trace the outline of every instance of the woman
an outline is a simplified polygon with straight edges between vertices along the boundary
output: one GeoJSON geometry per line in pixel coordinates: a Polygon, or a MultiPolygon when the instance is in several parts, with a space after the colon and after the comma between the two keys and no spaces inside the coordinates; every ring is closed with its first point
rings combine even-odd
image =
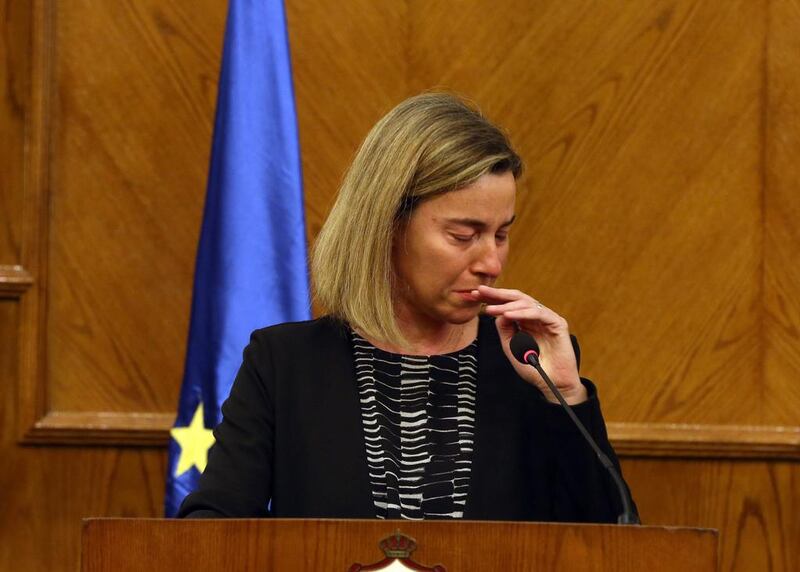
{"type": "Polygon", "coordinates": [[[373,128],[357,154],[314,249],[312,267],[316,295],[329,314],[317,320],[275,326],[254,332],[228,400],[198,490],[187,497],[179,513],[184,516],[517,519],[612,522],[620,511],[615,487],[534,369],[513,359],[508,342],[518,328],[533,334],[540,346],[542,366],[615,465],[593,384],[578,377],[578,350],[563,318],[523,292],[493,287],[507,258],[521,161],[500,130],[463,102],[447,94],[423,94],[401,103],[373,128]]]}

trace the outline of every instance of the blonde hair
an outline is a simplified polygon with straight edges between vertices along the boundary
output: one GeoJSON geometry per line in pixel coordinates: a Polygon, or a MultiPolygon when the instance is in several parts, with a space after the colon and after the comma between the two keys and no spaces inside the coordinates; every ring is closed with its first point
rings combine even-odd
{"type": "Polygon", "coordinates": [[[336,202],[318,237],[311,256],[311,269],[317,301],[332,315],[347,322],[369,338],[404,346],[406,341],[398,325],[393,302],[394,274],[392,259],[392,241],[399,222],[409,215],[420,201],[470,185],[485,173],[512,173],[517,179],[522,171],[522,163],[502,131],[482,116],[480,112],[455,96],[442,93],[427,93],[407,99],[392,110],[374,126],[362,144],[344,178],[336,202]]]}

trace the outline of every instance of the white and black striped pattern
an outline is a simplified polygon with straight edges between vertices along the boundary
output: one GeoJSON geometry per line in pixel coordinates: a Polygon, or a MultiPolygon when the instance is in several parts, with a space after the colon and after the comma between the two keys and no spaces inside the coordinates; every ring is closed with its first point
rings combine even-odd
{"type": "Polygon", "coordinates": [[[449,354],[432,356],[408,356],[386,352],[377,348],[353,332],[355,361],[371,486],[378,518],[463,518],[469,484],[475,424],[477,361],[477,340],[461,351],[449,354]]]}

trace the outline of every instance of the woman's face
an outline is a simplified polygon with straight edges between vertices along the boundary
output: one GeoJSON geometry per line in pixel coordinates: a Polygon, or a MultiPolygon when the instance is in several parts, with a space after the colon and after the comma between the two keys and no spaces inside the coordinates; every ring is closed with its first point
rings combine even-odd
{"type": "Polygon", "coordinates": [[[400,319],[427,322],[446,322],[452,324],[462,324],[476,318],[481,304],[469,292],[482,284],[492,285],[504,266],[509,251],[508,232],[514,217],[516,186],[513,174],[509,172],[501,174],[485,174],[471,185],[420,203],[396,235],[393,251],[394,265],[398,280],[396,302],[400,319]]]}

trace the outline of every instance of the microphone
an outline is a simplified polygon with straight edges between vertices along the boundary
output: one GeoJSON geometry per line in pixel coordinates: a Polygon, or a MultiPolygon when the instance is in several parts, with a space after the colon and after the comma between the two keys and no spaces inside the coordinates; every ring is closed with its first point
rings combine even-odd
{"type": "Polygon", "coordinates": [[[618,489],[622,504],[623,513],[618,516],[617,524],[640,524],[638,516],[632,509],[632,501],[629,493],[616,469],[610,459],[599,447],[572,410],[554,384],[539,363],[539,348],[537,343],[531,335],[523,331],[518,331],[512,338],[510,344],[511,351],[515,358],[522,363],[532,365],[544,380],[547,385],[595,453],[601,463],[610,474],[618,489]]]}

